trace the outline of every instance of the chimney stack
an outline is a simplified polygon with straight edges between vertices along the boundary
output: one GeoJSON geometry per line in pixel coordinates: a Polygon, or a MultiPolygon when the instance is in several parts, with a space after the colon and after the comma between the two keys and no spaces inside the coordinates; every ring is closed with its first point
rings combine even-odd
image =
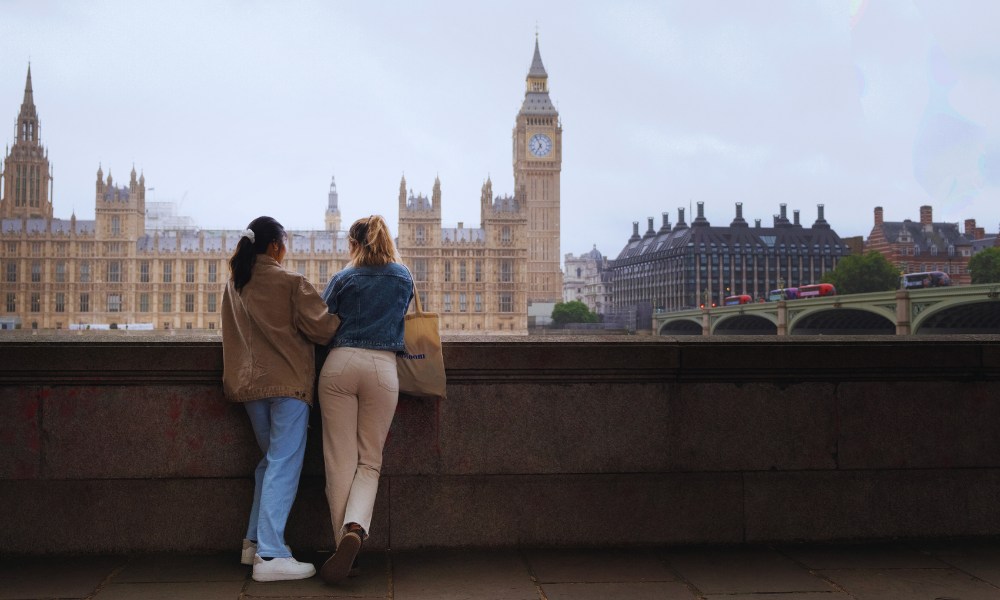
{"type": "Polygon", "coordinates": [[[648,217],[648,228],[643,238],[643,239],[655,236],[656,232],[653,227],[654,221],[654,217],[648,217]]]}
{"type": "Polygon", "coordinates": [[[638,232],[639,222],[634,220],[633,225],[633,233],[628,242],[633,242],[637,241],[641,239],[638,232]]]}
{"type": "Polygon", "coordinates": [[[697,216],[692,223],[693,226],[705,226],[710,225],[704,215],[704,202],[700,200],[697,204],[697,216]]]}
{"type": "Polygon", "coordinates": [[[793,224],[796,226],[800,226],[800,211],[798,210],[794,210],[793,213],[793,224]]]}
{"type": "Polygon", "coordinates": [[[884,223],[884,214],[883,207],[877,205],[874,210],[874,225],[876,228],[881,227],[884,223]]]}
{"type": "Polygon", "coordinates": [[[742,202],[736,202],[736,215],[730,226],[732,227],[741,226],[748,226],[743,216],[742,202]]]}
{"type": "Polygon", "coordinates": [[[662,224],[659,233],[666,233],[670,231],[670,225],[668,216],[668,212],[662,212],[662,224]]]}
{"type": "Polygon", "coordinates": [[[823,204],[817,204],[817,218],[816,222],[811,226],[815,229],[830,229],[830,225],[826,222],[825,217],[825,212],[823,204]]]}
{"type": "Polygon", "coordinates": [[[685,222],[685,209],[682,207],[678,207],[678,220],[675,225],[675,229],[680,228],[684,228],[688,226],[685,222]]]}
{"type": "Polygon", "coordinates": [[[924,205],[920,207],[920,222],[925,230],[929,230],[932,225],[933,221],[932,216],[932,207],[928,205],[924,205]]]}
{"type": "Polygon", "coordinates": [[[964,231],[965,235],[971,239],[975,239],[976,221],[975,219],[966,219],[964,223],[964,231]]]}

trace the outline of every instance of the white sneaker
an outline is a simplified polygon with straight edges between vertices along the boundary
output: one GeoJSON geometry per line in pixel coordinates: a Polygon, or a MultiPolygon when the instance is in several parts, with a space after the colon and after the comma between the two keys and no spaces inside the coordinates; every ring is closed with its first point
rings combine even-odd
{"type": "MultiPolygon", "coordinates": [[[[244,537],[242,544],[241,564],[252,566],[254,563],[254,556],[257,552],[257,544],[244,537]]],[[[285,547],[291,554],[291,548],[286,544],[285,547]]]]}
{"type": "Polygon", "coordinates": [[[293,557],[276,558],[266,561],[256,554],[254,556],[252,579],[256,581],[263,582],[304,579],[314,576],[316,572],[313,564],[297,562],[293,557]]]}
{"type": "Polygon", "coordinates": [[[245,538],[243,538],[242,545],[241,564],[253,566],[254,562],[254,556],[257,551],[257,544],[245,538]]]}

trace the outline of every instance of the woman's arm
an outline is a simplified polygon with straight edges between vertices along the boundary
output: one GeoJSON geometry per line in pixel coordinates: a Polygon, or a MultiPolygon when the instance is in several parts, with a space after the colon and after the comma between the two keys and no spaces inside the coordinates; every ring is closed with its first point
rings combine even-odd
{"type": "Polygon", "coordinates": [[[330,313],[327,305],[313,286],[303,277],[299,277],[298,286],[293,297],[295,326],[308,339],[314,343],[324,345],[330,342],[340,324],[340,318],[335,314],[330,313]]]}

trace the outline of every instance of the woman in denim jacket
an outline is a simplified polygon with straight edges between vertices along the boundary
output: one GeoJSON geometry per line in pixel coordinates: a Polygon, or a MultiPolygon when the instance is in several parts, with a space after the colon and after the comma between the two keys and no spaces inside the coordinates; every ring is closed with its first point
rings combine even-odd
{"type": "Polygon", "coordinates": [[[313,565],[296,561],[284,541],[284,529],[296,494],[304,457],[309,410],[313,400],[314,359],[315,344],[328,344],[337,329],[339,318],[329,313],[318,292],[302,275],[284,269],[281,265],[286,253],[286,232],[272,217],[258,217],[243,231],[230,262],[231,277],[224,291],[222,304],[223,386],[226,399],[243,404],[251,422],[257,442],[264,455],[255,472],[255,489],[249,524],[243,544],[242,563],[253,566],[253,580],[270,581],[307,578],[316,574],[313,565]]]}
{"type": "Polygon", "coordinates": [[[319,377],[318,391],[322,417],[326,491],[337,549],[321,568],[320,575],[328,584],[340,581],[349,574],[363,542],[368,536],[382,462],[382,452],[398,399],[398,385],[395,352],[404,349],[403,339],[404,317],[413,293],[413,283],[408,270],[401,263],[386,224],[381,216],[374,215],[354,222],[348,233],[351,262],[347,268],[333,276],[323,294],[330,312],[339,316],[341,323],[319,377]]]}

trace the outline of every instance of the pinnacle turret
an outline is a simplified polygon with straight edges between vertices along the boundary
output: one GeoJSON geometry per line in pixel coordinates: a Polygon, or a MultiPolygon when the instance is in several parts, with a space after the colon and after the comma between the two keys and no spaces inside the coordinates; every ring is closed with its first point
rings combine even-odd
{"type": "Polygon", "coordinates": [[[544,67],[540,54],[538,38],[536,33],[536,40],[532,62],[529,71],[528,76],[538,78],[547,78],[547,73],[544,67]]]}

